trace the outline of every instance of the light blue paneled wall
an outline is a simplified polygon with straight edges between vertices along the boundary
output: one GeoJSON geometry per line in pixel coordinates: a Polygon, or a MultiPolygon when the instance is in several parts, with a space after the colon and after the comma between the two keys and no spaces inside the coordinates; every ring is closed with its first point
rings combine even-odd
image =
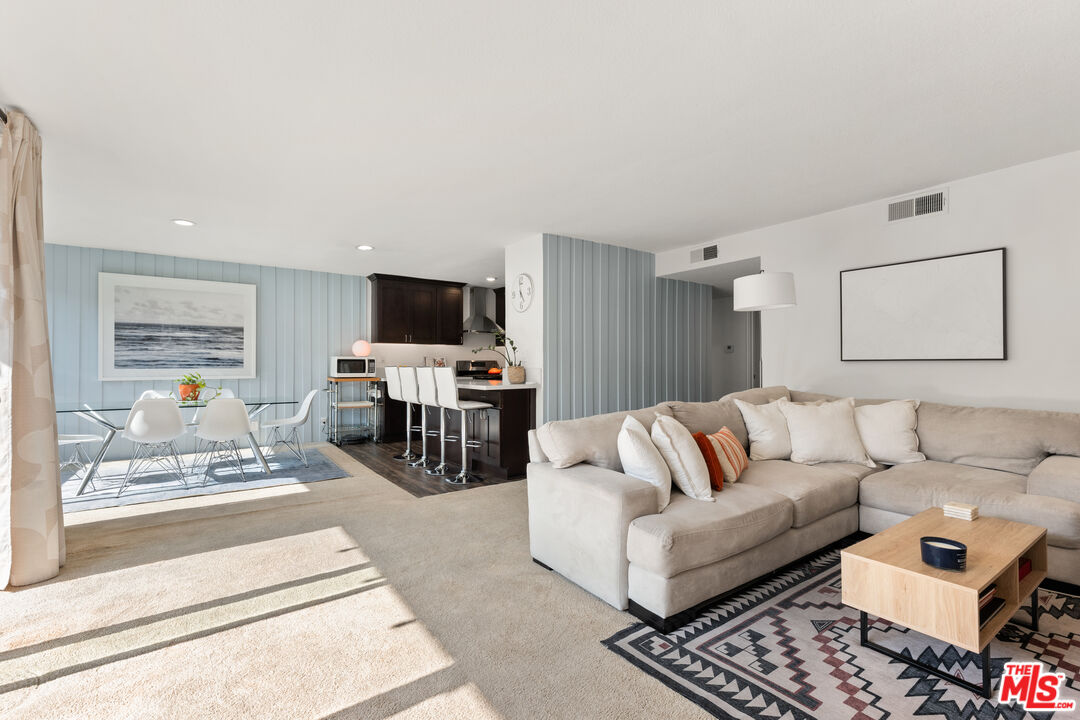
{"type": "MultiPolygon", "coordinates": [[[[172,381],[99,381],[98,374],[98,272],[108,272],[245,283],[257,285],[256,378],[222,381],[207,377],[209,385],[231,388],[240,398],[301,400],[309,389],[325,388],[330,355],[348,354],[354,339],[368,336],[368,283],[365,277],[254,265],[218,262],[141,253],[46,244],[47,301],[57,407],[88,404],[99,409],[132,403],[145,388],[176,392],[172,381]]],[[[327,413],[326,395],[320,394],[304,432],[306,441],[323,440],[321,420],[327,413]]],[[[60,433],[99,432],[92,424],[65,414],[60,414],[60,433]]],[[[267,409],[261,417],[267,419],[294,414],[298,405],[267,409]]],[[[118,439],[113,445],[112,457],[127,457],[130,445],[118,439]]],[[[121,425],[126,412],[108,413],[109,419],[121,425]]]]}
{"type": "Polygon", "coordinates": [[[710,400],[708,355],[711,329],[712,293],[711,286],[655,277],[655,256],[651,253],[555,235],[544,235],[544,420],[565,419],[649,406],[664,400],[710,400]]]}

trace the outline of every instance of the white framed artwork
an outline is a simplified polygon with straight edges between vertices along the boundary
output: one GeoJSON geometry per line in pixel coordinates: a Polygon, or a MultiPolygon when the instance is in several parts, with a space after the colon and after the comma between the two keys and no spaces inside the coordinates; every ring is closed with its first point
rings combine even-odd
{"type": "Polygon", "coordinates": [[[1007,360],[1005,305],[1005,248],[986,250],[842,271],[840,277],[841,333],[841,361],[924,360],[1007,360]]]}
{"type": "Polygon", "coordinates": [[[211,379],[255,378],[256,369],[256,285],[110,273],[99,273],[99,380],[141,380],[174,379],[187,372],[197,372],[211,379]]]}

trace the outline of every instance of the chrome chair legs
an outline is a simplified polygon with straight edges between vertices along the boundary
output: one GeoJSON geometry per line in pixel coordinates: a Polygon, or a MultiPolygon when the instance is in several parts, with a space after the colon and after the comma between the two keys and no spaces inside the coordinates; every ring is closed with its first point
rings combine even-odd
{"type": "Polygon", "coordinates": [[[177,478],[183,486],[188,487],[182,463],[174,441],[158,443],[136,443],[134,452],[129,462],[128,467],[121,485],[117,493],[117,498],[132,480],[140,476],[148,474],[152,468],[157,468],[177,478]]]}
{"type": "Polygon", "coordinates": [[[271,429],[271,433],[266,444],[263,452],[264,456],[273,454],[275,449],[279,445],[283,445],[298,459],[302,462],[305,467],[308,467],[308,462],[302,440],[299,435],[299,430],[300,426],[296,425],[290,426],[288,432],[282,434],[280,427],[275,425],[271,429]]]}
{"type": "Polygon", "coordinates": [[[413,461],[406,463],[411,467],[427,468],[430,462],[426,452],[428,436],[435,433],[429,433],[427,426],[427,405],[420,405],[421,417],[421,437],[422,441],[421,454],[419,458],[413,461]]]}
{"type": "Polygon", "coordinates": [[[468,410],[461,410],[461,425],[460,442],[462,453],[461,469],[456,476],[443,478],[446,482],[454,484],[465,484],[480,481],[484,479],[468,470],[468,451],[470,448],[475,449],[481,447],[481,441],[469,439],[468,424],[468,410]]]}
{"type": "Polygon", "coordinates": [[[397,460],[410,461],[415,460],[419,457],[412,451],[411,439],[414,432],[421,431],[421,428],[413,425],[412,418],[412,403],[406,403],[406,448],[404,452],[398,455],[393,456],[393,459],[397,460]]]}
{"type": "MultiPolygon", "coordinates": [[[[202,485],[207,486],[211,467],[215,462],[227,462],[229,466],[239,472],[241,481],[246,481],[246,476],[243,466],[243,457],[236,441],[223,441],[221,442],[208,442],[205,451],[205,466],[203,474],[202,485]]],[[[283,438],[279,443],[284,443],[295,454],[297,453],[283,438]]],[[[300,445],[300,453],[303,453],[302,445],[300,445]]]]}

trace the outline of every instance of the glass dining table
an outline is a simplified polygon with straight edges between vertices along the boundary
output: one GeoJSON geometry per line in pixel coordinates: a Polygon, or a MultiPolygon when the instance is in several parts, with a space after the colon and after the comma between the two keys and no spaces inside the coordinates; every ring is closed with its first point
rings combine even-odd
{"type": "MultiPolygon", "coordinates": [[[[106,403],[99,407],[93,407],[86,402],[78,406],[58,404],[56,410],[59,415],[69,414],[95,424],[105,431],[104,439],[98,452],[83,477],[76,495],[81,495],[94,478],[117,433],[123,429],[123,421],[118,425],[104,417],[102,413],[129,412],[134,404],[134,400],[115,403],[106,403]]],[[[297,400],[275,398],[254,400],[244,399],[249,418],[253,419],[270,407],[297,404],[297,400]]],[[[271,475],[271,469],[253,432],[248,432],[248,442],[255,458],[267,475],[271,475]]],[[[180,409],[197,408],[205,407],[210,400],[176,401],[180,409]]],[[[197,424],[189,421],[189,427],[197,424]]]]}

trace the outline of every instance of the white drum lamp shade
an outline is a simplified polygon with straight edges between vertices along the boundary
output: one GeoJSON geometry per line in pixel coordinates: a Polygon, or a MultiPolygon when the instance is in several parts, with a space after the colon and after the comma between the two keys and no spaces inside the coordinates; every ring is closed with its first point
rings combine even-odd
{"type": "Polygon", "coordinates": [[[366,357],[370,355],[371,351],[371,346],[367,341],[360,339],[362,340],[356,340],[352,346],[352,351],[355,357],[366,357]]]}
{"type": "Polygon", "coordinates": [[[796,305],[795,287],[793,274],[789,272],[763,272],[734,279],[734,310],[746,312],[792,307],[796,305]]]}

